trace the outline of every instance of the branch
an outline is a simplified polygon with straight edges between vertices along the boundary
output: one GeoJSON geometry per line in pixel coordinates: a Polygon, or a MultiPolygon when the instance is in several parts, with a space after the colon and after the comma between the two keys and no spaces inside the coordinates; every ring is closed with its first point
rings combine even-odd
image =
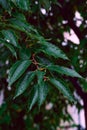
{"type": "Polygon", "coordinates": [[[60,12],[63,18],[68,21],[68,25],[72,28],[80,40],[82,40],[84,37],[83,33],[82,33],[78,27],[76,26],[74,20],[73,22],[73,18],[74,14],[72,14],[73,10],[72,12],[72,8],[69,8],[69,3],[67,6],[67,3],[64,7],[60,8],[60,12]]]}
{"type": "Polygon", "coordinates": [[[77,93],[83,100],[87,99],[87,93],[83,91],[79,83],[77,81],[79,80],[76,78],[71,78],[70,76],[69,80],[73,85],[75,88],[77,93]]]}

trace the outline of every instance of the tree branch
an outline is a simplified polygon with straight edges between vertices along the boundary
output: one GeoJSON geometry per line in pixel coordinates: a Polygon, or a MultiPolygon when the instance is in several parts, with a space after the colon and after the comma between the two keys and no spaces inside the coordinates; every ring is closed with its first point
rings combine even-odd
{"type": "Polygon", "coordinates": [[[72,14],[73,10],[72,12],[72,8],[73,7],[69,8],[69,5],[66,4],[64,7],[60,8],[60,12],[62,16],[64,19],[65,20],[69,21],[68,22],[68,25],[72,28],[80,40],[82,40],[84,37],[83,33],[82,33],[78,27],[76,26],[74,21],[73,20],[74,14],[72,14]]]}
{"type": "Polygon", "coordinates": [[[84,97],[84,92],[83,92],[81,87],[80,84],[77,83],[77,78],[71,78],[70,76],[69,80],[73,85],[75,88],[78,95],[83,99],[84,97]]]}

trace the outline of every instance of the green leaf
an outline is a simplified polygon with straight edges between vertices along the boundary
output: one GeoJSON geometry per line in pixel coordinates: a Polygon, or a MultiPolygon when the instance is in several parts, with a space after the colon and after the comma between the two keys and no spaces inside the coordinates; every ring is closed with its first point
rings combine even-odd
{"type": "Polygon", "coordinates": [[[8,21],[10,22],[10,26],[12,26],[12,27],[21,31],[25,32],[27,34],[33,39],[33,38],[39,39],[37,35],[39,35],[37,30],[32,26],[26,20],[23,20],[23,17],[22,18],[21,17],[15,17],[15,18],[13,18],[8,21]],[[35,35],[34,35],[35,34],[35,35]],[[37,35],[36,35],[37,34],[37,35]]]}
{"type": "Polygon", "coordinates": [[[14,64],[13,65],[10,70],[9,73],[8,80],[9,78],[9,86],[11,86],[20,76],[24,73],[31,63],[31,61],[27,60],[21,60],[19,61],[18,61],[14,64]]]}
{"type": "Polygon", "coordinates": [[[51,71],[53,71],[63,74],[74,77],[82,78],[76,71],[68,68],[56,65],[50,65],[46,67],[51,71]]]}
{"type": "Polygon", "coordinates": [[[13,18],[9,20],[11,25],[13,25],[11,26],[17,29],[26,33],[28,33],[29,32],[31,28],[29,24],[25,21],[21,19],[19,17],[13,18]]]}
{"type": "Polygon", "coordinates": [[[41,40],[41,37],[38,32],[35,28],[36,27],[34,27],[27,22],[25,17],[23,15],[19,16],[19,13],[16,17],[14,14],[14,18],[9,19],[9,26],[11,26],[13,28],[17,29],[17,30],[25,32],[29,37],[30,35],[30,38],[39,40],[40,38],[41,40]]]}
{"type": "Polygon", "coordinates": [[[18,47],[19,47],[19,46],[16,35],[15,34],[12,30],[2,30],[2,34],[3,34],[5,40],[8,41],[9,41],[9,44],[10,42],[13,46],[18,47]]]}
{"type": "Polygon", "coordinates": [[[43,42],[41,43],[42,45],[42,51],[46,54],[50,56],[52,56],[56,58],[61,58],[67,60],[68,60],[67,56],[65,55],[63,51],[56,46],[48,42],[43,42]]]}
{"type": "Polygon", "coordinates": [[[38,84],[38,106],[40,107],[43,103],[44,102],[49,91],[49,87],[46,83],[46,82],[43,81],[39,86],[38,84]]]}
{"type": "Polygon", "coordinates": [[[48,93],[48,87],[46,83],[45,81],[44,83],[44,78],[45,72],[41,71],[37,70],[39,71],[36,71],[38,82],[38,106],[40,107],[43,103],[45,100],[48,93]]]}
{"type": "Polygon", "coordinates": [[[45,72],[37,70],[36,72],[38,81],[38,85],[42,85],[41,84],[44,79],[45,72]]]}
{"type": "Polygon", "coordinates": [[[16,52],[14,48],[11,44],[4,40],[0,38],[0,43],[2,43],[11,51],[13,55],[17,58],[17,56],[16,52]]]}
{"type": "Polygon", "coordinates": [[[28,27],[29,25],[26,20],[26,19],[22,13],[22,15],[20,14],[16,15],[15,13],[14,16],[13,14],[14,18],[9,19],[9,24],[16,29],[20,30],[21,31],[26,32],[26,29],[30,27],[28,27]]]}
{"type": "Polygon", "coordinates": [[[24,78],[22,78],[18,81],[17,86],[16,92],[14,98],[15,98],[22,94],[27,88],[27,86],[28,88],[34,78],[35,74],[34,72],[29,72],[24,76],[22,77],[24,78]]]}
{"type": "Polygon", "coordinates": [[[22,21],[26,22],[26,18],[24,14],[18,12],[14,12],[14,15],[13,13],[14,18],[19,19],[22,21]]]}
{"type": "Polygon", "coordinates": [[[64,83],[66,82],[64,82],[59,79],[50,78],[50,81],[60,92],[64,94],[64,96],[65,96],[69,99],[67,100],[74,101],[72,94],[70,90],[66,84],[64,83]]]}
{"type": "Polygon", "coordinates": [[[14,0],[17,2],[15,2],[17,6],[21,9],[24,9],[22,10],[28,11],[29,9],[30,3],[29,5],[29,0],[14,0]]]}
{"type": "Polygon", "coordinates": [[[33,87],[29,95],[28,105],[28,109],[31,110],[35,103],[37,102],[38,98],[38,85],[37,85],[33,86],[33,87]]]}
{"type": "Polygon", "coordinates": [[[30,59],[31,55],[30,50],[27,48],[22,48],[21,50],[20,48],[19,54],[20,58],[24,60],[26,59],[30,59]]]}
{"type": "Polygon", "coordinates": [[[0,5],[6,10],[10,13],[11,13],[10,5],[8,1],[6,0],[0,0],[0,5]]]}
{"type": "Polygon", "coordinates": [[[46,58],[37,56],[37,58],[38,62],[46,66],[50,64],[52,64],[52,62],[46,58]]]}

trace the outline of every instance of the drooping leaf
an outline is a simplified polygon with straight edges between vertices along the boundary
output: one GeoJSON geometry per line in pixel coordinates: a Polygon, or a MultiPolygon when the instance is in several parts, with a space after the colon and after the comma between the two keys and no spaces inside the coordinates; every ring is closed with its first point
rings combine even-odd
{"type": "Polygon", "coordinates": [[[29,33],[32,29],[34,32],[34,30],[31,25],[24,20],[19,17],[15,17],[17,18],[13,18],[9,20],[10,24],[11,24],[11,26],[17,29],[26,33],[29,33]]]}
{"type": "Polygon", "coordinates": [[[29,72],[24,76],[23,77],[23,78],[18,81],[17,86],[16,92],[14,98],[15,98],[22,94],[28,87],[31,83],[34,78],[35,74],[34,72],[29,72]]]}
{"type": "Polygon", "coordinates": [[[9,78],[9,86],[11,86],[20,76],[24,73],[31,63],[31,61],[27,60],[21,60],[19,61],[18,61],[14,64],[13,65],[10,70],[9,73],[8,80],[9,78]]]}
{"type": "Polygon", "coordinates": [[[0,5],[6,10],[10,13],[11,13],[10,5],[8,1],[6,0],[0,0],[0,5]]]}
{"type": "Polygon", "coordinates": [[[17,29],[26,33],[26,27],[28,30],[29,26],[28,28],[28,24],[25,19],[24,21],[22,16],[22,18],[18,16],[19,17],[15,16],[14,17],[14,18],[9,19],[9,23],[13,28],[17,29]]]}
{"type": "Polygon", "coordinates": [[[38,70],[36,72],[38,81],[38,85],[42,85],[41,84],[44,79],[45,72],[38,70]]]}
{"type": "Polygon", "coordinates": [[[26,22],[19,20],[18,21],[15,17],[15,19],[11,19],[10,21],[12,25],[13,24],[14,27],[28,34],[32,39],[36,39],[41,46],[42,47],[37,49],[38,50],[39,49],[40,53],[42,51],[44,53],[50,56],[52,56],[56,58],[61,58],[67,60],[68,60],[68,58],[62,50],[56,46],[51,43],[47,42],[42,36],[38,34],[37,30],[35,29],[30,25],[26,22]]]}
{"type": "Polygon", "coordinates": [[[56,65],[49,65],[47,68],[51,71],[53,71],[63,74],[74,77],[83,78],[79,75],[81,74],[79,74],[74,70],[64,67],[56,65]]]}
{"type": "Polygon", "coordinates": [[[9,43],[16,47],[20,47],[19,46],[16,35],[15,34],[12,30],[2,30],[2,34],[4,35],[4,39],[7,41],[9,41],[9,43]]]}
{"type": "Polygon", "coordinates": [[[42,47],[42,51],[46,54],[50,56],[52,56],[56,58],[61,58],[67,60],[68,60],[67,56],[65,55],[63,51],[56,46],[51,43],[47,42],[43,42],[41,43],[42,47]]]}
{"type": "Polygon", "coordinates": [[[0,38],[0,43],[2,43],[11,51],[12,55],[14,55],[17,59],[17,55],[15,50],[13,46],[8,42],[3,39],[0,38]]]}
{"type": "Polygon", "coordinates": [[[37,74],[38,84],[38,106],[40,107],[43,103],[45,100],[48,93],[49,88],[48,87],[45,81],[44,82],[44,78],[45,72],[41,71],[38,70],[36,73],[37,74]]]}
{"type": "Polygon", "coordinates": [[[67,97],[70,101],[74,101],[74,99],[70,90],[66,84],[64,84],[66,83],[60,80],[61,79],[50,78],[50,82],[62,93],[63,93],[63,95],[67,97]]]}
{"type": "Polygon", "coordinates": [[[13,17],[17,19],[21,19],[19,20],[26,22],[26,18],[24,14],[16,12],[14,12],[13,17]]]}
{"type": "Polygon", "coordinates": [[[38,84],[38,106],[40,107],[43,103],[44,102],[49,91],[49,87],[46,83],[46,82],[43,81],[39,86],[38,84]]]}
{"type": "Polygon", "coordinates": [[[38,85],[37,85],[33,86],[33,87],[29,95],[28,105],[28,109],[31,110],[33,106],[34,106],[38,99],[38,85]]]}
{"type": "Polygon", "coordinates": [[[27,11],[28,11],[30,6],[29,1],[30,0],[13,0],[11,1],[21,9],[27,11]]]}
{"type": "Polygon", "coordinates": [[[53,64],[51,61],[46,58],[37,56],[37,58],[38,62],[46,66],[50,64],[53,64]]]}

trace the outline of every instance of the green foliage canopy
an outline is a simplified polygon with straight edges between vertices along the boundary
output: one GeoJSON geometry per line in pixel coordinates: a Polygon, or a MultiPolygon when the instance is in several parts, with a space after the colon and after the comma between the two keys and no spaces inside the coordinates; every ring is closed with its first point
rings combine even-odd
{"type": "MultiPolygon", "coordinates": [[[[8,83],[3,84],[3,86],[8,85],[6,86],[11,87],[12,94],[10,91],[10,101],[8,97],[7,102],[11,102],[13,98],[15,103],[19,99],[20,105],[14,108],[18,107],[17,111],[21,109],[18,108],[23,104],[21,104],[23,99],[26,101],[25,105],[20,108],[24,110],[26,106],[28,111],[34,108],[35,104],[40,108],[44,104],[46,100],[47,95],[51,95],[52,91],[58,89],[58,94],[66,96],[62,98],[65,100],[69,100],[74,103],[73,91],[72,86],[69,80],[70,77],[74,77],[78,78],[79,82],[83,83],[84,81],[83,87],[84,91],[86,89],[84,84],[86,84],[85,80],[81,77],[85,75],[85,71],[86,64],[81,73],[78,61],[78,56],[79,52],[83,46],[85,46],[86,39],[79,33],[78,29],[73,22],[74,14],[76,10],[79,10],[85,21],[86,17],[85,14],[82,13],[85,7],[84,3],[80,3],[78,7],[78,2],[72,1],[65,1],[61,2],[61,0],[57,1],[57,0],[51,1],[53,0],[37,0],[39,1],[31,0],[0,0],[0,8],[1,6],[0,12],[1,16],[0,17],[0,51],[2,59],[0,64],[3,66],[0,71],[1,73],[0,75],[1,79],[7,79],[8,83]],[[60,46],[63,41],[63,32],[71,30],[69,28],[73,28],[75,32],[78,36],[82,43],[78,47],[73,44],[71,49],[71,43],[66,47],[60,46]],[[64,25],[62,22],[63,20],[67,20],[68,24],[64,25]],[[9,65],[5,66],[6,59],[9,61],[9,65]],[[44,9],[46,13],[42,15],[41,9],[44,9]],[[79,51],[75,51],[74,47],[77,47],[79,51]],[[5,72],[9,69],[8,76],[5,72]],[[70,10],[70,14],[66,13],[70,10]],[[75,53],[72,53],[74,49],[75,53]],[[75,71],[74,66],[76,69],[75,71]],[[64,13],[65,10],[65,15],[64,13]]],[[[80,28],[80,30],[83,30],[83,24],[80,28]]],[[[87,52],[84,52],[84,56],[85,54],[87,52]]],[[[52,95],[56,95],[55,93],[52,95]]],[[[8,96],[8,91],[7,94],[8,96]]],[[[3,106],[6,107],[8,106],[3,106]]]]}

